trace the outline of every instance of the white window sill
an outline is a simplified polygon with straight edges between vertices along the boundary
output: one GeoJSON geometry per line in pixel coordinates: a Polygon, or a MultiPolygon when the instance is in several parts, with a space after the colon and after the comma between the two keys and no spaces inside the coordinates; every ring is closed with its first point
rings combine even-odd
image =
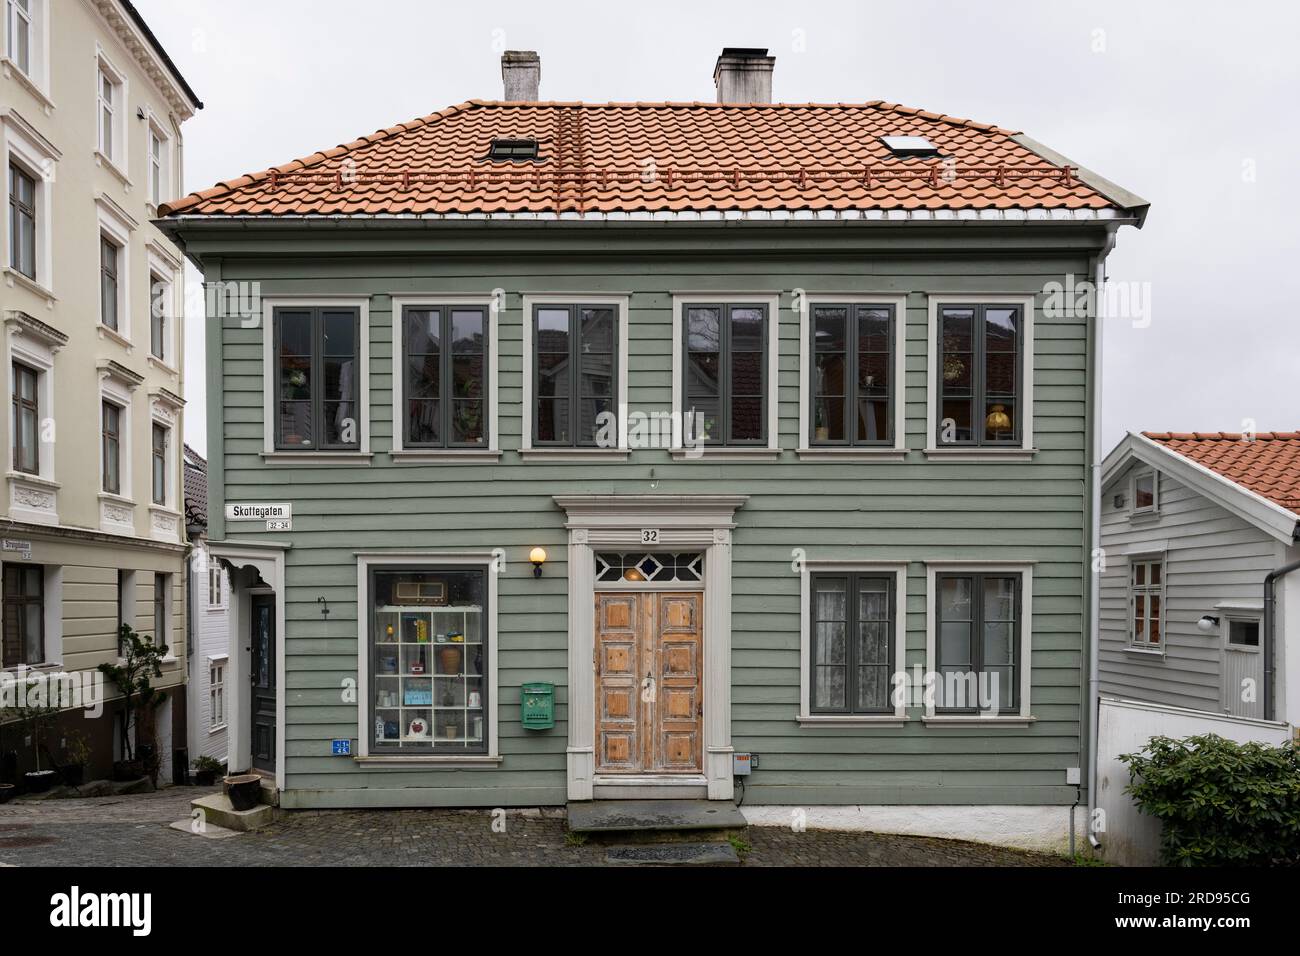
{"type": "Polygon", "coordinates": [[[519,451],[521,459],[526,460],[572,462],[595,461],[626,461],[629,456],[628,450],[621,448],[607,448],[548,447],[544,448],[526,448],[519,451]]]}
{"type": "Polygon", "coordinates": [[[133,187],[133,183],[123,169],[111,158],[98,149],[94,150],[94,157],[97,165],[107,169],[110,172],[119,180],[128,191],[133,187]]]}
{"type": "Polygon", "coordinates": [[[178,370],[161,359],[151,354],[148,357],[148,363],[174,378],[180,374],[178,370]]]}
{"type": "Polygon", "coordinates": [[[907,449],[887,447],[806,447],[796,450],[800,460],[827,461],[866,462],[873,461],[901,462],[906,460],[907,449]]]}
{"type": "Polygon", "coordinates": [[[924,449],[925,456],[930,459],[963,462],[989,462],[996,461],[1025,462],[1032,461],[1038,449],[967,446],[961,447],[941,447],[924,449]]]}
{"type": "Polygon", "coordinates": [[[130,508],[135,508],[136,504],[135,500],[117,493],[113,493],[102,491],[97,495],[101,501],[108,501],[130,508]]]}
{"type": "Polygon", "coordinates": [[[962,727],[985,726],[1012,728],[1026,728],[1036,721],[1036,717],[1012,716],[950,715],[936,715],[923,716],[922,721],[925,726],[944,727],[962,727]]]}
{"type": "Polygon", "coordinates": [[[37,295],[47,299],[47,305],[52,305],[59,300],[51,290],[38,281],[11,267],[5,267],[4,274],[6,284],[11,287],[18,285],[37,295]]]}
{"type": "Polygon", "coordinates": [[[675,448],[670,451],[673,460],[682,461],[729,462],[778,461],[781,455],[781,450],[766,447],[758,448],[730,447],[725,446],[697,447],[691,448],[675,448]]]}
{"type": "Polygon", "coordinates": [[[459,756],[415,754],[411,755],[380,755],[356,756],[352,759],[358,764],[365,766],[396,766],[429,765],[449,767],[466,767],[490,765],[497,765],[503,762],[503,758],[497,755],[459,756]]]}
{"type": "MultiPolygon", "coordinates": [[[[1164,659],[1165,655],[1163,648],[1152,648],[1136,646],[1131,645],[1125,647],[1126,653],[1148,657],[1164,659]]],[[[1218,634],[1216,632],[1206,636],[1213,638],[1217,638],[1218,634]]]]}
{"type": "Polygon", "coordinates": [[[229,726],[225,723],[210,726],[208,734],[213,735],[217,733],[226,731],[229,726]]]}
{"type": "Polygon", "coordinates": [[[411,464],[434,463],[440,464],[453,463],[489,463],[498,461],[503,453],[498,449],[475,449],[471,448],[431,449],[395,449],[389,453],[393,461],[400,464],[411,464]]]}
{"type": "Polygon", "coordinates": [[[131,341],[119,332],[107,326],[100,322],[97,327],[98,334],[101,338],[113,341],[124,347],[129,354],[132,352],[134,347],[131,341]]]}
{"type": "Polygon", "coordinates": [[[881,727],[901,727],[906,725],[908,718],[904,716],[890,715],[829,715],[801,714],[796,716],[796,721],[803,727],[835,727],[858,728],[881,727]]]}
{"type": "Polygon", "coordinates": [[[0,56],[0,68],[5,78],[14,79],[30,93],[39,103],[47,116],[52,114],[56,106],[49,98],[43,89],[8,56],[0,56]]]}
{"type": "Polygon", "coordinates": [[[369,465],[374,454],[357,451],[322,451],[306,450],[304,451],[286,451],[262,452],[261,457],[266,464],[277,465],[315,466],[336,465],[369,465]]]}
{"type": "Polygon", "coordinates": [[[57,491],[62,487],[60,483],[52,479],[36,474],[11,469],[6,475],[8,480],[31,484],[53,491],[57,491]]]}

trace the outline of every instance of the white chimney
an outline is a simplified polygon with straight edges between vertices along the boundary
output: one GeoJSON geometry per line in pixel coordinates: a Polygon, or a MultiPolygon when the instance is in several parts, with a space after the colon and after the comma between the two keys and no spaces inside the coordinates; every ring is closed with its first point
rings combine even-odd
{"type": "Polygon", "coordinates": [[[767,48],[724,48],[715,65],[714,77],[718,103],[772,103],[772,77],[776,57],[768,55],[767,48]]]}
{"type": "Polygon", "coordinates": [[[537,102],[539,98],[540,68],[540,56],[534,51],[506,51],[501,57],[501,66],[504,85],[504,100],[511,102],[537,102]]]}

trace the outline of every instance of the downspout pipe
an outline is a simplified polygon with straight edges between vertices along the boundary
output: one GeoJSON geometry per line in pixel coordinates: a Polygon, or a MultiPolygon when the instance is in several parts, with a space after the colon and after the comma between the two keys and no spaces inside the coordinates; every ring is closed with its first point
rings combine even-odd
{"type": "Polygon", "coordinates": [[[1263,646],[1262,650],[1264,657],[1263,684],[1263,715],[1265,720],[1273,720],[1275,707],[1273,690],[1275,675],[1274,655],[1275,639],[1275,584],[1279,579],[1300,568],[1300,559],[1282,566],[1270,572],[1264,579],[1263,624],[1263,646]]]}
{"type": "Polygon", "coordinates": [[[1094,332],[1094,365],[1091,384],[1091,448],[1089,469],[1090,495],[1089,551],[1085,563],[1088,585],[1089,629],[1088,674],[1086,706],[1088,823],[1087,827],[1089,844],[1096,849],[1102,846],[1096,829],[1099,699],[1100,573],[1095,563],[1101,547],[1101,481],[1104,456],[1102,426],[1102,374],[1104,362],[1105,262],[1115,245],[1117,233],[1111,229],[1095,261],[1094,272],[1095,311],[1094,332]]]}

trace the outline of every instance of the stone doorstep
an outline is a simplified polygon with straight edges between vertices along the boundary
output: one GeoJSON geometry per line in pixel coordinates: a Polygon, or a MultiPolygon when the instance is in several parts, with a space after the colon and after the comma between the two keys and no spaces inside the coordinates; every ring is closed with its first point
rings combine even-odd
{"type": "Polygon", "coordinates": [[[568,804],[568,827],[571,832],[582,834],[598,842],[626,844],[657,844],[726,843],[732,834],[743,834],[748,825],[743,815],[729,802],[697,800],[644,800],[640,801],[594,801],[568,804]]]}
{"type": "Polygon", "coordinates": [[[228,797],[223,794],[218,793],[191,800],[191,807],[202,812],[204,821],[210,825],[215,825],[230,830],[245,832],[267,826],[273,821],[276,810],[267,804],[261,804],[247,811],[238,811],[234,809],[228,797]]]}
{"type": "Polygon", "coordinates": [[[610,846],[606,854],[605,862],[612,865],[658,866],[739,866],[741,861],[733,846],[725,842],[704,843],[657,843],[610,846]]]}

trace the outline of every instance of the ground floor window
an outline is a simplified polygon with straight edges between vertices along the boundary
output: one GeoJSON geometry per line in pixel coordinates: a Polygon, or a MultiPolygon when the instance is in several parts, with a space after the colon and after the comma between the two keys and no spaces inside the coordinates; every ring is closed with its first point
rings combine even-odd
{"type": "Polygon", "coordinates": [[[37,565],[3,564],[3,668],[45,663],[44,606],[44,567],[37,565]]]}
{"type": "Polygon", "coordinates": [[[209,725],[210,731],[217,731],[226,725],[224,691],[224,679],[226,663],[226,659],[214,659],[210,664],[209,703],[210,704],[209,725]]]}
{"type": "Polygon", "coordinates": [[[487,753],[487,569],[387,569],[370,572],[371,715],[374,752],[478,754],[487,753]]]}
{"type": "Polygon", "coordinates": [[[1021,575],[1017,573],[947,573],[938,575],[935,703],[936,711],[955,713],[989,710],[999,713],[1014,713],[1020,709],[1019,690],[1021,658],[1021,575]]]}
{"type": "Polygon", "coordinates": [[[815,714],[877,714],[893,712],[891,677],[894,669],[893,624],[895,598],[893,575],[872,573],[818,573],[811,577],[811,712],[815,714]]]}

